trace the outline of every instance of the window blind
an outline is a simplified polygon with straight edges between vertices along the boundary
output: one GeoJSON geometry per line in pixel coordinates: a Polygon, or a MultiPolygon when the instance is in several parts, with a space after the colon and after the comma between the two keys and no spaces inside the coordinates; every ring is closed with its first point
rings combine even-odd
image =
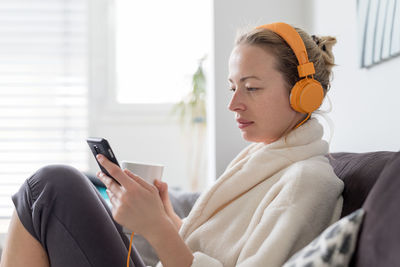
{"type": "Polygon", "coordinates": [[[69,164],[83,171],[88,170],[88,148],[86,143],[88,119],[87,80],[87,2],[83,0],[1,0],[0,5],[0,194],[0,218],[11,217],[13,207],[11,196],[28,177],[42,166],[52,164],[69,164]]]}

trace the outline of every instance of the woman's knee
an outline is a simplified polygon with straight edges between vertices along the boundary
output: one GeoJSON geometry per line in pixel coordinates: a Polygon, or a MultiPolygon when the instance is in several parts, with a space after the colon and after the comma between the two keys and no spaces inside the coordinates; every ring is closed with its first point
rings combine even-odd
{"type": "Polygon", "coordinates": [[[46,188],[50,189],[54,189],[58,192],[76,190],[80,190],[88,186],[89,181],[82,172],[73,167],[68,165],[55,164],[45,166],[36,171],[28,180],[31,190],[33,194],[39,194],[46,188]]]}

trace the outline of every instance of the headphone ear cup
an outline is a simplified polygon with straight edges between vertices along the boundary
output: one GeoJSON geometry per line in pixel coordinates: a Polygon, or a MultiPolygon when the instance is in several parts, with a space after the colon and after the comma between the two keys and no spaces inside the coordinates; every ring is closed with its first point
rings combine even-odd
{"type": "Polygon", "coordinates": [[[322,103],[324,96],[323,88],[319,82],[314,79],[306,78],[297,82],[292,89],[290,96],[290,103],[293,109],[298,112],[307,114],[312,112],[319,108],[322,103]]]}

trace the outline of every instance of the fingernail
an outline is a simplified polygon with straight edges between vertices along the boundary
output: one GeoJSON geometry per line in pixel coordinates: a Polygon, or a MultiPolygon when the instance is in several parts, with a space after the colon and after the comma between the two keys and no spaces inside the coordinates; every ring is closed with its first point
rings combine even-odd
{"type": "Polygon", "coordinates": [[[102,160],[103,158],[101,154],[97,154],[96,157],[98,160],[102,160]]]}

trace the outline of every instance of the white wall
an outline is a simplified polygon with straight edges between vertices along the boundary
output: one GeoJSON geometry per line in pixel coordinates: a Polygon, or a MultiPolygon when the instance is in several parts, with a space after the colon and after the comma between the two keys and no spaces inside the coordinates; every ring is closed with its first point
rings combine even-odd
{"type": "Polygon", "coordinates": [[[227,165],[234,157],[246,144],[242,139],[238,128],[234,119],[234,114],[227,109],[231,94],[228,90],[228,59],[233,46],[234,39],[236,35],[236,29],[250,25],[255,26],[272,22],[283,21],[298,26],[307,30],[311,29],[313,14],[311,1],[301,0],[303,1],[285,0],[276,1],[270,0],[253,0],[249,1],[231,0],[215,0],[214,5],[214,57],[215,63],[214,80],[215,90],[214,94],[215,100],[215,124],[213,125],[215,136],[215,149],[216,167],[215,174],[217,178],[225,169],[227,165]]]}
{"type": "Polygon", "coordinates": [[[386,62],[377,65],[369,69],[359,69],[356,0],[315,1],[314,8],[314,32],[319,34],[336,36],[337,42],[333,49],[338,66],[333,69],[334,77],[330,94],[333,105],[333,109],[330,116],[335,125],[331,148],[331,152],[340,151],[363,152],[379,150],[399,150],[400,144],[398,136],[400,131],[400,107],[399,103],[400,95],[399,77],[400,73],[400,57],[394,58],[386,62]]]}

